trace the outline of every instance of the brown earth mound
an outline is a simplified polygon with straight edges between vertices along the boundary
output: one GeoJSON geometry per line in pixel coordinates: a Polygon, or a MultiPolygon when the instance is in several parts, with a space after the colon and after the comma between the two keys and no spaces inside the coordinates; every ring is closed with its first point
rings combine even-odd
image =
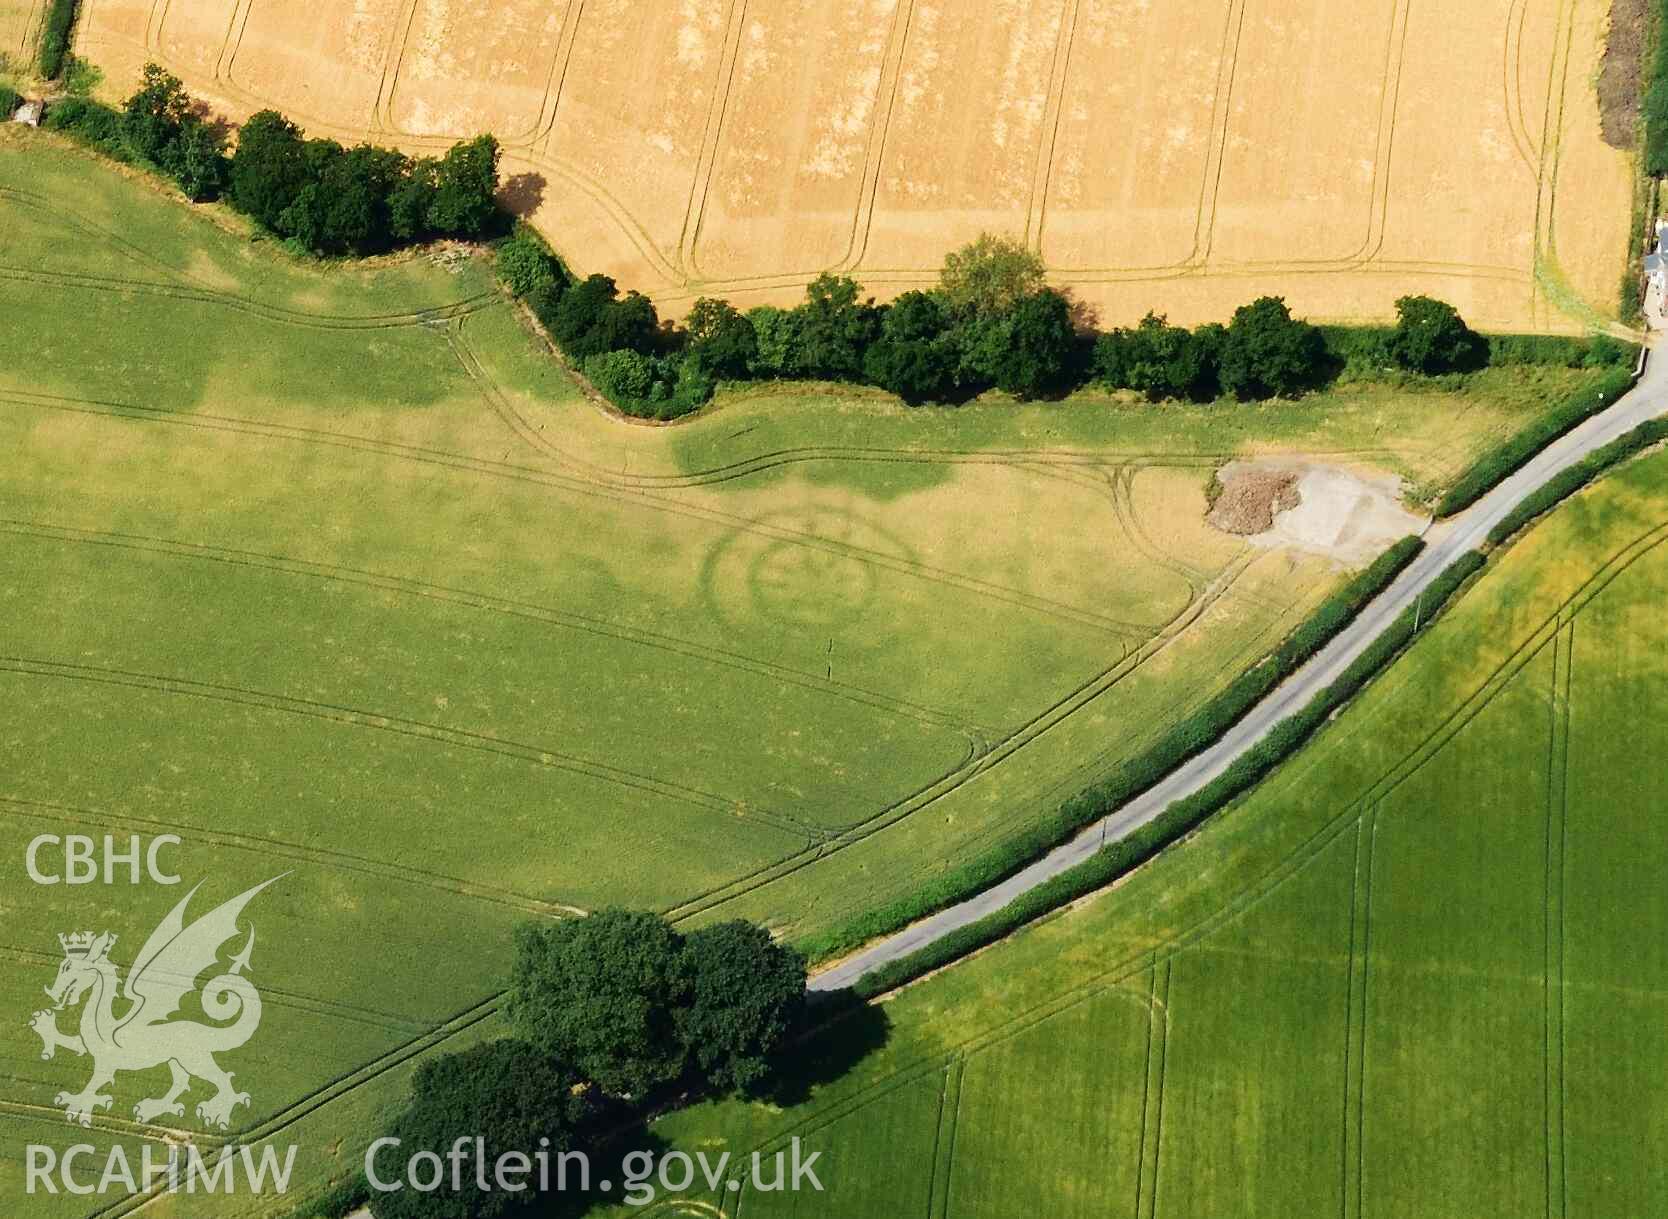
{"type": "Polygon", "coordinates": [[[1228,471],[1222,481],[1221,490],[1206,519],[1215,528],[1231,534],[1249,536],[1267,532],[1272,527],[1276,513],[1297,507],[1301,500],[1296,488],[1299,477],[1295,471],[1251,467],[1228,471]]]}

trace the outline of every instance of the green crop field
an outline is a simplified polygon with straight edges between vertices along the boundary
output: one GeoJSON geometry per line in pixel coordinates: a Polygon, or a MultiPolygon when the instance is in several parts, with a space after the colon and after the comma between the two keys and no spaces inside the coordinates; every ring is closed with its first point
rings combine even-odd
{"type": "MultiPolygon", "coordinates": [[[[251,967],[267,998],[259,1042],[237,1062],[245,1136],[283,1130],[309,1149],[301,1169],[317,1184],[400,1089],[414,1055],[491,1029],[514,922],[620,902],[689,919],[746,914],[803,937],[892,898],[1019,829],[1135,751],[1265,651],[1344,577],[1329,561],[1248,546],[1203,525],[1206,479],[1225,455],[1292,450],[1390,470],[1431,488],[1589,374],[1549,369],[1486,372],[1463,393],[1370,385],[1258,408],[1131,406],[1098,399],[910,411],[885,398],[796,387],[727,396],[689,425],[629,426],[594,409],[532,340],[479,256],[413,258],[362,268],[305,265],[43,134],[4,130],[0,147],[0,847],[15,880],[0,891],[3,1140],[0,1192],[15,1187],[22,1143],[73,1136],[52,1096],[85,1084],[86,1064],[65,1053],[45,1062],[27,1024],[60,957],[55,933],[112,929],[130,955],[185,887],[40,887],[23,879],[25,845],[40,834],[180,835],[169,862],[202,891],[195,911],[287,870],[250,912],[261,934],[251,967]]],[[[1181,962],[1098,1003],[1117,1026],[1147,1037],[1153,986],[1194,986],[1181,962]]],[[[166,1081],[155,1072],[123,1082],[91,1138],[159,1138],[131,1120],[132,1103],[166,1081]]],[[[992,1096],[1025,1045],[1013,1041],[955,1079],[968,1097],[992,1096]]],[[[944,1107],[934,1082],[890,1100],[896,1131],[944,1107]]],[[[1086,1121],[1123,1122],[1087,1089],[1070,1102],[1086,1121]]],[[[1108,1062],[1140,1077],[1151,1051],[1122,1046],[1108,1062]]],[[[86,1213],[79,1199],[32,1199],[30,1213],[86,1213]]],[[[996,1198],[1025,1185],[969,1178],[965,1188],[996,1198]]],[[[898,1136],[899,1172],[924,1163],[898,1136]]]]}
{"type": "MultiPolygon", "coordinates": [[[[818,1151],[829,1196],[741,1193],[740,1214],[1295,1216],[1659,1215],[1668,1210],[1668,1172],[1647,1153],[1667,1132],[1668,898],[1660,883],[1668,853],[1653,764],[1668,728],[1654,711],[1667,671],[1660,609],[1668,593],[1668,453],[1657,452],[1579,496],[1515,545],[1413,649],[1273,780],[1109,894],[1101,894],[891,998],[883,1046],[785,1112],[763,1105],[711,1104],[664,1120],[656,1130],[688,1152],[774,1150],[796,1136],[818,1151]]],[[[875,1034],[827,1032],[830,1053],[875,1034]]]]}

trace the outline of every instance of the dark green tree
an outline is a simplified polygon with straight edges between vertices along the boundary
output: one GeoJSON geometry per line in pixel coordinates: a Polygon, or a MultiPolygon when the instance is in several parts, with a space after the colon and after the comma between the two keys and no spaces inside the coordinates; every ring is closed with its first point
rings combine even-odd
{"type": "Polygon", "coordinates": [[[652,359],[633,350],[621,348],[598,353],[586,359],[583,366],[584,374],[603,395],[629,413],[640,413],[643,404],[650,401],[657,381],[655,364],[652,359]]]}
{"type": "Polygon", "coordinates": [[[879,337],[865,353],[864,372],[870,381],[893,392],[910,404],[946,400],[955,393],[958,356],[951,333],[951,318],[941,295],[915,291],[904,293],[884,311],[879,337]]]}
{"type": "Polygon", "coordinates": [[[456,143],[437,165],[434,194],[429,203],[427,218],[429,228],[436,233],[461,236],[480,236],[489,230],[498,215],[497,195],[500,148],[493,135],[481,135],[472,140],[456,143]]]}
{"type": "Polygon", "coordinates": [[[185,124],[192,119],[191,101],[180,80],[153,63],[147,63],[142,70],[140,86],[123,104],[121,122],[123,135],[132,151],[144,161],[160,165],[166,149],[178,140],[185,124]]]}
{"type": "Polygon", "coordinates": [[[738,920],[696,929],[685,938],[683,956],[690,987],[689,1003],[676,1013],[676,1027],[695,1070],[708,1085],[721,1092],[749,1093],[769,1078],[772,1056],[795,1026],[803,1009],[807,976],[804,958],[792,949],[776,943],[766,929],[738,920]]]}
{"type": "Polygon", "coordinates": [[[1184,328],[1171,326],[1163,316],[1149,313],[1136,328],[1118,328],[1097,338],[1092,364],[1096,379],[1111,388],[1136,390],[1155,402],[1167,399],[1208,399],[1215,387],[1216,371],[1209,342],[1202,342],[1184,328]]]}
{"type": "Polygon", "coordinates": [[[280,218],[310,181],[304,142],[299,128],[275,111],[268,110],[255,113],[240,129],[230,168],[230,197],[235,206],[267,228],[279,232],[280,218]]]}
{"type": "Polygon", "coordinates": [[[658,346],[659,324],[657,312],[652,302],[640,292],[632,290],[624,297],[611,302],[602,310],[592,339],[603,350],[627,349],[645,355],[653,354],[658,346]]]}
{"type": "Polygon", "coordinates": [[[194,202],[216,199],[225,191],[228,179],[229,161],[224,152],[225,137],[211,125],[194,117],[187,120],[177,138],[165,151],[162,167],[173,176],[185,194],[194,202]]]}
{"type": "Polygon", "coordinates": [[[1390,354],[1397,364],[1412,371],[1433,375],[1477,368],[1486,358],[1486,343],[1467,325],[1453,305],[1425,296],[1405,296],[1396,302],[1398,321],[1390,340],[1390,354]]]}
{"type": "Polygon", "coordinates": [[[860,286],[850,278],[824,273],[807,286],[806,301],[794,311],[798,321],[796,341],[790,372],[794,375],[833,380],[858,379],[862,374],[865,350],[878,334],[879,313],[871,300],[860,299],[860,286]]]}
{"type": "Polygon", "coordinates": [[[1020,398],[1034,397],[1062,385],[1077,342],[1068,301],[1058,292],[1047,289],[1019,301],[1009,310],[964,322],[958,332],[961,371],[964,380],[990,383],[1020,398]]]}
{"type": "Polygon", "coordinates": [[[515,958],[507,1009],[516,1034],[576,1069],[611,1095],[638,1098],[678,1078],[685,1070],[685,1051],[676,1027],[675,1012],[688,1002],[689,988],[680,938],[658,915],[609,908],[586,917],[552,923],[522,925],[515,934],[515,958]]]}
{"type": "Polygon", "coordinates": [[[1318,328],[1292,316],[1283,298],[1265,297],[1237,310],[1225,334],[1219,358],[1219,372],[1222,388],[1244,401],[1258,400],[1274,396],[1295,396],[1314,386],[1323,373],[1326,352],[1324,338],[1318,328]]]}
{"type": "Polygon", "coordinates": [[[796,374],[801,320],[799,310],[787,310],[772,306],[760,306],[748,311],[746,316],[754,331],[757,353],[749,365],[750,375],[763,378],[785,378],[796,374]]]}
{"type": "Polygon", "coordinates": [[[752,322],[726,301],[703,297],[696,301],[685,321],[691,352],[711,375],[729,380],[746,377],[758,354],[758,341],[752,322]]]}
{"type": "Polygon", "coordinates": [[[439,162],[433,158],[420,158],[407,161],[401,174],[390,190],[388,202],[391,230],[395,238],[403,242],[419,241],[427,237],[431,231],[429,217],[438,188],[439,162]]]}
{"type": "Polygon", "coordinates": [[[495,265],[499,277],[517,298],[527,298],[566,279],[560,264],[535,237],[519,228],[516,235],[499,245],[496,250],[495,265]]]}
{"type": "MultiPolygon", "coordinates": [[[[401,1144],[381,1150],[373,1167],[381,1181],[404,1182],[407,1161],[419,1152],[429,1151],[444,1161],[460,1138],[472,1157],[479,1153],[473,1139],[485,1140],[487,1191],[480,1190],[474,1159],[461,1167],[456,1184],[447,1174],[436,1192],[420,1192],[407,1186],[397,1192],[373,1191],[370,1206],[375,1219],[485,1219],[526,1212],[540,1202],[538,1165],[533,1156],[542,1150],[550,1158],[552,1195],[556,1193],[555,1164],[563,1151],[587,1150],[594,1113],[588,1090],[557,1061],[526,1042],[506,1038],[425,1062],[415,1073],[411,1102],[385,1132],[401,1144]],[[531,1170],[523,1174],[518,1163],[503,1164],[505,1179],[495,1180],[495,1170],[511,1152],[527,1157],[531,1170]],[[502,1185],[522,1185],[522,1190],[504,1189],[502,1185]]],[[[558,1211],[577,1210],[578,1198],[551,1199],[558,1211]]]]}
{"type": "Polygon", "coordinates": [[[563,293],[550,326],[553,339],[573,358],[581,361],[610,349],[598,332],[603,318],[617,298],[617,286],[612,278],[599,274],[594,274],[569,288],[563,293]]]}

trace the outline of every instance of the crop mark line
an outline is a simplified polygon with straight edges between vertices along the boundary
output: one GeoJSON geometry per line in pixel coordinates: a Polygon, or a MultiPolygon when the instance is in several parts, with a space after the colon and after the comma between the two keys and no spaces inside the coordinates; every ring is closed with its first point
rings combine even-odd
{"type": "Polygon", "coordinates": [[[343,433],[180,410],[0,389],[0,401],[34,408],[56,410],[307,443],[399,458],[423,464],[565,490],[597,499],[631,504],[673,516],[724,526],[740,533],[789,542],[863,561],[879,568],[931,583],[948,586],[1115,636],[1147,638],[1151,625],[1117,622],[1090,611],[924,564],[781,527],[759,523],[755,519],[634,490],[628,485],[615,485],[541,469],[343,433]]]}
{"type": "Polygon", "coordinates": [[[751,807],[739,801],[676,782],[488,734],[451,728],[336,704],[163,675],[146,674],[115,668],[0,655],[0,671],[25,676],[122,687],[169,695],[196,698],[317,719],[328,723],[388,732],[429,743],[484,752],[551,769],[564,770],[664,799],[678,800],[696,808],[738,817],[817,842],[829,837],[829,832],[785,813],[751,807]]]}
{"type": "Polygon", "coordinates": [[[1136,1205],[1136,1219],[1153,1219],[1158,1214],[1157,1203],[1170,1017],[1169,996],[1173,967],[1173,957],[1166,957],[1161,961],[1155,960],[1152,967],[1153,987],[1149,1025],[1150,1035],[1145,1085],[1142,1130],[1142,1147],[1138,1162],[1136,1205]]]}
{"type": "MultiPolygon", "coordinates": [[[[300,1014],[340,1020],[404,1036],[431,1031],[435,1023],[410,1018],[379,1010],[274,987],[269,983],[263,983],[260,989],[262,999],[271,1002],[271,1006],[300,1014]]],[[[63,959],[62,951],[56,954],[3,943],[0,947],[0,957],[8,958],[23,967],[52,972],[63,959]]]]}
{"type": "Polygon", "coordinates": [[[1534,150],[1527,126],[1522,85],[1524,31],[1527,20],[1527,0],[1512,0],[1507,15],[1502,57],[1504,98],[1503,104],[1508,130],[1517,154],[1534,177],[1539,178],[1538,150],[1534,150]]]}
{"type": "MultiPolygon", "coordinates": [[[[750,518],[670,499],[647,489],[641,480],[611,475],[594,465],[582,464],[543,436],[515,407],[479,363],[458,327],[447,331],[457,358],[489,407],[531,448],[584,473],[583,487],[596,495],[648,504],[660,511],[699,519],[854,558],[876,567],[938,583],[1126,637],[1145,638],[1151,625],[1121,620],[941,567],[868,548],[842,543],[819,534],[781,530],[750,518]]],[[[673,487],[706,486],[755,473],[769,466],[757,458],[722,476],[682,476],[673,487]]],[[[894,452],[875,459],[930,465],[935,459],[924,453],[900,457],[894,452]]],[[[988,459],[988,464],[1023,465],[1025,460],[1006,457],[988,459]]],[[[802,453],[795,460],[817,460],[823,458],[802,453]]],[[[842,452],[841,459],[858,460],[842,452]]],[[[978,461],[974,456],[955,460],[978,461]]]]}
{"type": "MultiPolygon", "coordinates": [[[[1176,643],[1222,593],[1219,588],[1194,601],[1181,620],[1153,638],[1006,737],[993,741],[988,752],[967,766],[899,802],[891,808],[856,824],[802,858],[765,868],[695,898],[667,912],[670,917],[683,919],[733,901],[825,859],[830,855],[895,826],[941,800],[1089,706],[1158,654],[1176,643]]],[[[1230,569],[1219,582],[1223,590],[1237,575],[1237,569],[1230,569]]]]}
{"type": "Polygon", "coordinates": [[[21,24],[18,46],[18,54],[26,60],[29,56],[30,48],[38,44],[40,29],[46,7],[50,0],[34,0],[28,15],[21,24]]]}
{"type": "Polygon", "coordinates": [[[866,131],[863,170],[857,181],[845,252],[829,266],[799,271],[782,270],[751,276],[711,278],[700,266],[702,241],[713,173],[727,134],[734,64],[725,82],[723,112],[715,139],[713,165],[702,191],[694,225],[688,225],[689,272],[695,282],[720,290],[746,284],[786,278],[791,283],[804,283],[817,273],[848,270],[860,260],[868,235],[865,214],[864,201],[872,165],[877,187],[882,151],[889,128],[907,31],[914,9],[914,0],[899,0],[894,9],[887,43],[882,50],[880,72],[876,75],[874,96],[866,131]]]}
{"type": "Polygon", "coordinates": [[[966,1060],[957,1058],[946,1067],[939,1094],[932,1150],[930,1154],[926,1212],[926,1219],[939,1219],[947,1213],[954,1139],[959,1115],[962,1076],[966,1060]]]}
{"type": "Polygon", "coordinates": [[[397,593],[612,639],[764,677],[887,712],[928,726],[952,730],[965,738],[971,752],[981,749],[980,730],[936,708],[896,699],[856,685],[823,679],[791,668],[665,634],[643,630],[582,615],[395,575],[289,557],[119,532],[94,531],[0,518],[0,532],[73,544],[85,544],[280,573],[397,593]]]}
{"type": "Polygon", "coordinates": [[[385,43],[383,62],[372,112],[374,125],[381,130],[396,135],[416,134],[401,131],[395,118],[394,109],[400,85],[401,71],[411,44],[412,33],[420,0],[402,0],[402,6],[390,28],[390,33],[385,43]]]}
{"type": "MultiPolygon", "coordinates": [[[[1538,274],[1544,260],[1555,258],[1554,227],[1555,188],[1562,124],[1563,90],[1559,87],[1561,67],[1566,87],[1568,66],[1567,41],[1555,35],[1553,53],[1550,58],[1544,107],[1536,205],[1532,272],[1538,274]]],[[[1559,0],[1557,30],[1561,32],[1567,22],[1573,39],[1573,0],[1559,0]]],[[[1531,283],[1531,311],[1538,318],[1544,293],[1537,277],[1531,283]]]]}

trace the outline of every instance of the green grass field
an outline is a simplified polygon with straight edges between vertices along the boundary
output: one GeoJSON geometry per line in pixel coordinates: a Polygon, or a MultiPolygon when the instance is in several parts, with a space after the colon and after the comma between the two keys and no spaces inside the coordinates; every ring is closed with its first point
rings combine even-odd
{"type": "Polygon", "coordinates": [[[710,1104],[660,1122],[656,1131],[689,1152],[775,1148],[796,1134],[822,1153],[832,1197],[741,1194],[740,1214],[1292,1216],[1658,1215],[1668,1210],[1668,1175],[1650,1152],[1668,1125],[1663,1025],[1668,1013],[1668,854],[1653,760],[1667,730],[1653,710],[1665,676],[1660,608],[1668,594],[1668,453],[1657,452],[1573,500],[1512,548],[1419,644],[1273,780],[1127,881],[891,998],[887,1044],[786,1112],[760,1105],[710,1104]]]}
{"type": "MultiPolygon", "coordinates": [[[[1585,374],[1544,371],[1484,374],[1465,395],[1367,386],[1263,408],[1150,408],[1095,400],[910,411],[883,397],[799,387],[733,396],[673,430],[625,425],[594,410],[537,349],[478,257],[447,266],[424,256],[368,268],[306,266],[42,134],[0,133],[0,757],[0,854],[18,870],[0,896],[6,1027],[0,1046],[8,1191],[22,1142],[71,1136],[50,1098],[84,1083],[85,1064],[63,1054],[45,1063],[26,1024],[59,957],[55,932],[109,927],[132,951],[181,894],[158,886],[43,889],[22,880],[24,844],[40,833],[179,833],[178,868],[210,903],[290,869],[249,913],[261,932],[253,968],[268,1000],[259,1043],[237,1061],[246,1133],[286,1130],[305,1142],[315,1183],[379,1107],[397,1099],[413,1054],[489,1030],[514,921],[621,902],[695,919],[744,914],[806,936],[893,897],[1014,832],[1143,745],[1260,655],[1344,576],[1323,560],[1252,548],[1203,526],[1205,480],[1227,454],[1294,450],[1387,469],[1434,487],[1585,374]]],[[[156,1076],[123,1081],[97,1138],[157,1137],[127,1119],[156,1076]]],[[[1116,1019],[1141,1031],[1156,977],[1130,980],[1116,1019]]],[[[956,1080],[973,1097],[1004,1086],[988,1065],[956,1080]]],[[[33,1200],[41,1214],[86,1212],[77,1199],[33,1200]]],[[[912,1091],[888,1121],[914,1129],[912,1091]]],[[[1087,1091],[1072,1101],[1089,1121],[1101,1102],[1087,1091]]]]}

